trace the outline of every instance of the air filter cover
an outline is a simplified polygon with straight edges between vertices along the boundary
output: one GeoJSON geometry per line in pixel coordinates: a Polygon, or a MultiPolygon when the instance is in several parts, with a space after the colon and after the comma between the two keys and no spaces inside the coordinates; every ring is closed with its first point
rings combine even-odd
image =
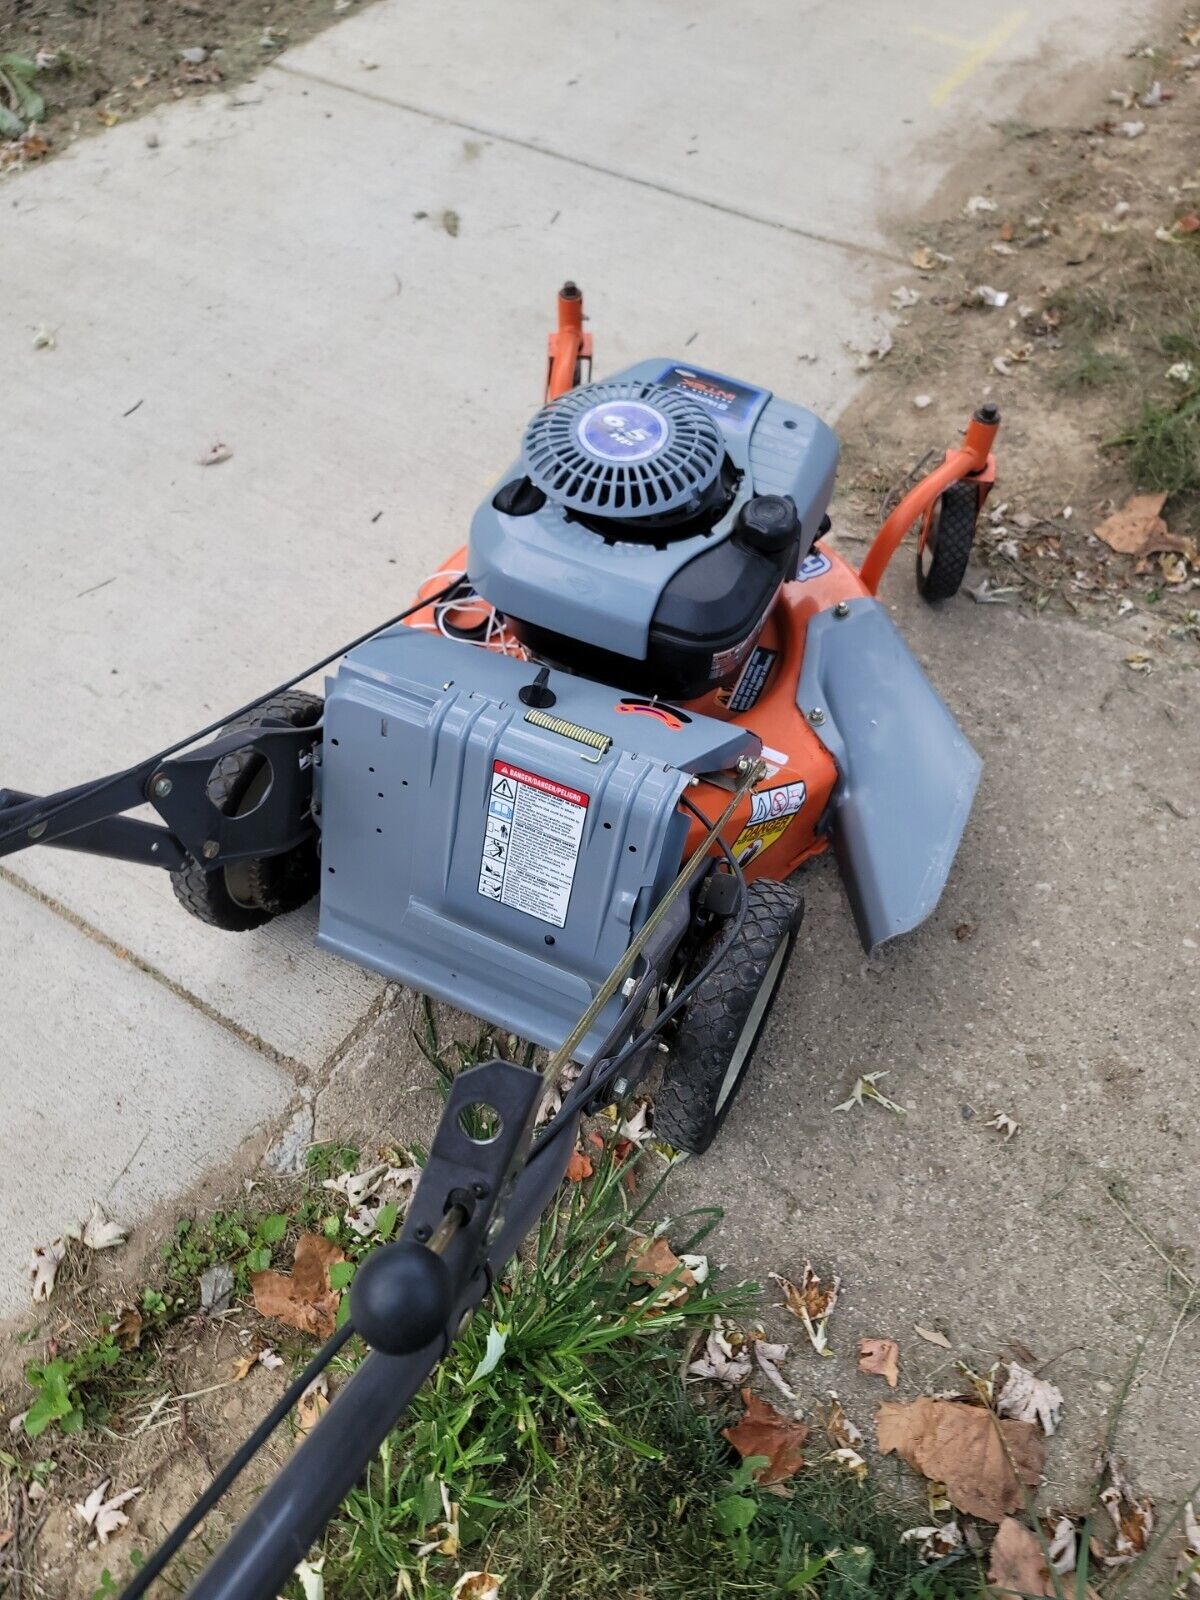
{"type": "Polygon", "coordinates": [[[578,387],[539,411],[526,430],[523,449],[528,476],[552,501],[569,510],[613,520],[658,517],[688,508],[713,485],[720,471],[725,449],[717,426],[703,407],[679,391],[641,380],[607,381],[578,387]]]}

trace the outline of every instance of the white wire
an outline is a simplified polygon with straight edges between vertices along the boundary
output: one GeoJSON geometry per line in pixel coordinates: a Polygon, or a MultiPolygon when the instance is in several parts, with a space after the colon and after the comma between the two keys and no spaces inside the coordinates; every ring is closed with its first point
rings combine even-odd
{"type": "MultiPolygon", "coordinates": [[[[520,660],[529,660],[529,654],[525,647],[511,634],[492,606],[469,585],[465,591],[433,604],[433,621],[411,624],[422,631],[436,632],[457,642],[473,642],[483,648],[520,660]],[[447,626],[447,615],[470,605],[477,605],[485,609],[485,630],[483,639],[464,641],[461,634],[447,626]]],[[[461,582],[468,576],[463,569],[442,569],[425,581],[439,589],[451,582],[461,582]]]]}

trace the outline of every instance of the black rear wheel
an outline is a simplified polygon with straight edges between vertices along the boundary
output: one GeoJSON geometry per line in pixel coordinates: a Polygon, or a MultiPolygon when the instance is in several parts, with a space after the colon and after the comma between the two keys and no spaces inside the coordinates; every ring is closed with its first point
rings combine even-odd
{"type": "MultiPolygon", "coordinates": [[[[803,915],[803,898],[785,884],[761,880],[749,886],[746,916],[719,963],[688,1004],[671,1043],[655,1105],[655,1134],[677,1149],[699,1155],[713,1142],[745,1080],[772,1005],[792,954],[803,915]]],[[[723,934],[718,932],[694,955],[682,982],[703,968],[723,934]]]]}
{"type": "MultiPolygon", "coordinates": [[[[190,858],[171,873],[172,886],[179,903],[202,922],[227,931],[248,931],[307,902],[319,887],[319,865],[315,837],[278,856],[248,858],[209,870],[190,858]]],[[[252,748],[229,752],[215,764],[207,783],[208,798],[226,815],[239,815],[254,809],[271,777],[269,767],[252,748]]],[[[268,726],[311,726],[321,719],[324,704],[319,697],[300,691],[289,691],[267,701],[229,725],[224,732],[268,726]]]]}
{"type": "Polygon", "coordinates": [[[916,569],[917,587],[923,598],[932,603],[946,599],[957,593],[966,574],[975,535],[978,509],[978,491],[972,483],[959,481],[948,486],[932,507],[923,544],[918,548],[916,569]]]}

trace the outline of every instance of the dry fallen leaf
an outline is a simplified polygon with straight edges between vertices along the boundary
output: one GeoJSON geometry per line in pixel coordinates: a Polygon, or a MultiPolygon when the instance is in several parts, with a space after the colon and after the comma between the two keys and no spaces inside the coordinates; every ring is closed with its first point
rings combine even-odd
{"type": "Polygon", "coordinates": [[[914,251],[910,258],[911,264],[922,272],[932,272],[938,267],[940,258],[929,246],[921,246],[914,251]]]}
{"type": "Polygon", "coordinates": [[[1005,1517],[1000,1523],[991,1551],[988,1572],[989,1584],[997,1597],[1009,1597],[1052,1596],[1055,1590],[1051,1572],[1036,1534],[1027,1526],[1010,1517],[1005,1517]]]}
{"type": "Polygon", "coordinates": [[[999,1415],[1021,1421],[1040,1423],[1044,1432],[1049,1436],[1054,1433],[1061,1417],[1063,1397],[1060,1391],[1047,1380],[1039,1378],[1016,1361],[1009,1364],[1007,1378],[997,1397],[996,1408],[999,1415]]]}
{"type": "Polygon", "coordinates": [[[132,1498],[142,1492],[140,1485],[109,1498],[104,1498],[112,1480],[106,1478],[90,1493],[82,1504],[75,1504],[74,1511],[95,1534],[95,1539],[91,1543],[105,1544],[110,1536],[128,1523],[128,1516],[120,1509],[132,1498]]]}
{"type": "Polygon", "coordinates": [[[786,1359],[790,1347],[786,1344],[771,1343],[757,1338],[753,1343],[754,1356],[764,1374],[773,1385],[789,1400],[795,1401],[796,1393],[785,1380],[779,1370],[779,1364],[786,1359]]]}
{"type": "Polygon", "coordinates": [[[899,1347],[895,1340],[884,1338],[862,1338],[859,1342],[858,1369],[865,1374],[883,1376],[891,1389],[896,1388],[898,1380],[899,1347]]]}
{"type": "Polygon", "coordinates": [[[484,1571],[470,1571],[463,1574],[456,1582],[451,1592],[452,1600],[498,1600],[500,1587],[504,1580],[502,1576],[495,1575],[484,1571]]]}
{"type": "Polygon", "coordinates": [[[271,1270],[250,1274],[250,1281],[256,1308],[261,1316],[273,1318],[301,1331],[323,1339],[332,1335],[339,1299],[338,1293],[330,1288],[328,1275],[330,1266],[345,1260],[343,1252],[323,1235],[304,1233],[297,1240],[291,1276],[271,1270]]]}
{"type": "Polygon", "coordinates": [[[1145,1551],[1154,1527],[1154,1508],[1148,1496],[1139,1498],[1123,1474],[1115,1457],[1110,1452],[1105,1456],[1104,1467],[1111,1481],[1099,1497],[1112,1519],[1117,1532],[1115,1552],[1103,1558],[1108,1565],[1122,1565],[1133,1561],[1145,1551]]]}
{"type": "Polygon", "coordinates": [[[883,1077],[888,1075],[888,1070],[879,1070],[859,1076],[850,1095],[847,1100],[837,1105],[833,1109],[839,1112],[848,1112],[856,1106],[862,1107],[867,1100],[872,1100],[885,1109],[899,1115],[906,1115],[906,1110],[879,1090],[878,1083],[883,1077]]]}
{"type": "Polygon", "coordinates": [[[943,1524],[913,1527],[900,1534],[900,1543],[917,1545],[918,1560],[927,1564],[939,1561],[963,1548],[963,1533],[957,1521],[952,1520],[943,1524]]]}
{"type": "Polygon", "coordinates": [[[631,1282],[656,1287],[679,1269],[674,1287],[694,1288],[697,1280],[693,1273],[671,1249],[665,1237],[660,1236],[650,1241],[639,1239],[632,1242],[625,1257],[631,1265],[631,1282]]]}
{"type": "Polygon", "coordinates": [[[591,1158],[581,1150],[577,1148],[572,1152],[567,1165],[565,1175],[566,1181],[573,1183],[578,1183],[593,1175],[593,1164],[591,1158]]]}
{"type": "Polygon", "coordinates": [[[65,1255],[65,1238],[59,1237],[44,1245],[34,1247],[31,1253],[28,1271],[31,1282],[31,1295],[34,1303],[47,1302],[52,1294],[58,1269],[65,1255]]]}
{"type": "Polygon", "coordinates": [[[716,1318],[714,1327],[707,1337],[703,1356],[692,1362],[687,1370],[689,1376],[711,1379],[731,1387],[740,1386],[751,1374],[752,1362],[748,1344],[743,1340],[736,1348],[725,1332],[720,1318],[716,1318]]]}
{"type": "Polygon", "coordinates": [[[228,445],[222,442],[217,442],[212,445],[199,460],[199,464],[203,466],[209,466],[223,463],[232,457],[233,451],[228,445]]]}
{"type": "Polygon", "coordinates": [[[1008,1143],[1019,1130],[1019,1124],[1009,1115],[998,1110],[991,1119],[986,1122],[984,1126],[994,1129],[1002,1135],[1003,1142],[1008,1143]]]}
{"type": "Polygon", "coordinates": [[[878,1443],[881,1454],[896,1453],[919,1473],[944,1483],[950,1499],[958,1509],[994,1522],[1024,1506],[1023,1484],[1034,1487],[1039,1483],[1046,1451],[1034,1425],[996,1418],[989,1410],[979,1406],[922,1397],[911,1403],[885,1402],[876,1414],[878,1443]]]}
{"type": "Polygon", "coordinates": [[[1074,1521],[1066,1515],[1044,1519],[1051,1568],[1061,1575],[1074,1572],[1077,1564],[1078,1536],[1074,1521]]]}
{"type": "Polygon", "coordinates": [[[302,1437],[308,1434],[328,1408],[330,1403],[327,1377],[320,1373],[302,1392],[296,1406],[296,1426],[298,1436],[302,1437]]]}
{"type": "Polygon", "coordinates": [[[1161,515],[1168,494],[1162,493],[1135,495],[1129,498],[1121,509],[1113,513],[1094,529],[1096,536],[1118,552],[1133,555],[1143,554],[1153,538],[1167,532],[1166,524],[1161,515]]]}
{"type": "Polygon", "coordinates": [[[925,1341],[949,1351],[953,1349],[950,1340],[938,1330],[925,1328],[914,1324],[914,1332],[925,1341]]]}
{"type": "Polygon", "coordinates": [[[782,1288],[788,1309],[801,1320],[814,1350],[821,1355],[829,1354],[826,1327],[826,1323],[836,1304],[840,1285],[840,1278],[835,1274],[827,1287],[823,1287],[810,1262],[806,1260],[800,1287],[782,1275],[772,1272],[768,1276],[782,1288]]]}
{"type": "Polygon", "coordinates": [[[768,1403],[760,1400],[748,1388],[741,1390],[745,1411],[738,1423],[721,1431],[743,1460],[756,1456],[766,1457],[766,1463],[754,1473],[756,1481],[764,1485],[782,1482],[794,1475],[804,1463],[802,1449],[809,1430],[804,1423],[781,1413],[768,1403]]]}
{"type": "Polygon", "coordinates": [[[109,1219],[98,1201],[93,1200],[91,1215],[84,1223],[70,1226],[65,1230],[67,1237],[78,1239],[88,1248],[96,1251],[115,1247],[125,1243],[128,1230],[122,1225],[109,1219]]]}
{"type": "Polygon", "coordinates": [[[852,1421],[848,1418],[836,1392],[831,1390],[829,1402],[823,1413],[823,1424],[828,1438],[834,1449],[848,1449],[857,1450],[863,1441],[862,1433],[852,1421]]]}
{"type": "Polygon", "coordinates": [[[126,1306],[120,1310],[111,1330],[118,1345],[122,1350],[129,1351],[139,1348],[140,1344],[143,1321],[141,1313],[134,1307],[126,1306]]]}

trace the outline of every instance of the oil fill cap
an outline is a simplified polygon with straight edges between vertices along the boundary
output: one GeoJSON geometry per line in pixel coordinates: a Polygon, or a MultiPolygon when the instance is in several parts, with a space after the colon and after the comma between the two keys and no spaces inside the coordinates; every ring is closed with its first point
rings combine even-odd
{"type": "Polygon", "coordinates": [[[769,555],[779,554],[790,546],[800,534],[800,523],[794,503],[786,496],[762,495],[751,498],[742,508],[738,522],[738,530],[743,542],[759,552],[769,555]]]}

